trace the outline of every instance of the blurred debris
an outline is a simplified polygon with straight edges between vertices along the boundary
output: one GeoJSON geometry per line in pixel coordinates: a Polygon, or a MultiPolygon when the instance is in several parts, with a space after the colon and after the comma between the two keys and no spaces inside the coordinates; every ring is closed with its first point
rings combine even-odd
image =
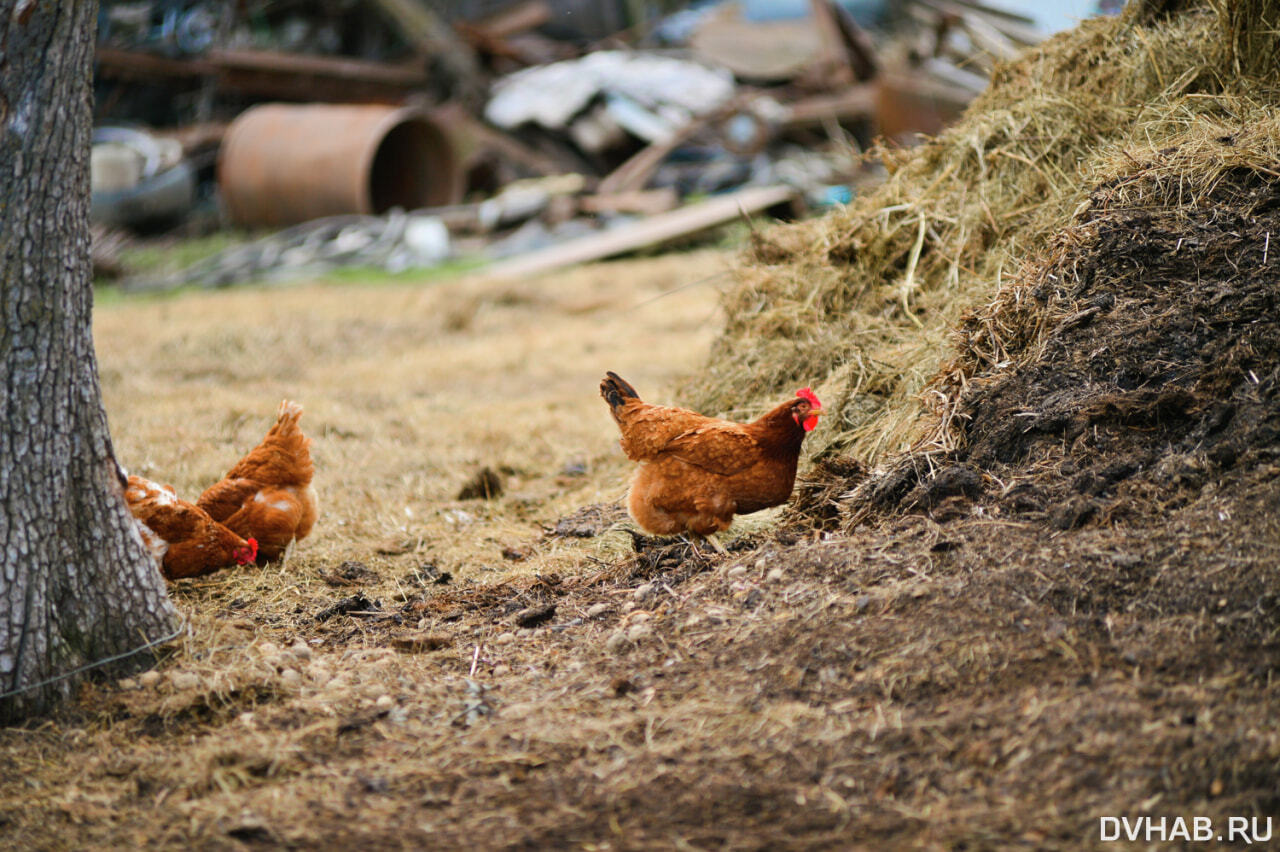
{"type": "Polygon", "coordinates": [[[503,494],[504,486],[502,477],[490,467],[485,466],[462,487],[457,495],[457,499],[462,500],[484,499],[489,500],[495,499],[503,494]]]}
{"type": "Polygon", "coordinates": [[[445,634],[414,633],[391,637],[391,646],[399,651],[407,653],[421,653],[448,647],[454,642],[451,637],[445,634]]]}
{"type": "Polygon", "coordinates": [[[582,196],[579,200],[580,209],[589,213],[630,213],[644,215],[653,215],[674,209],[679,204],[679,197],[673,186],[650,190],[638,190],[582,196]]]}
{"type": "Polygon", "coordinates": [[[300,233],[292,228],[164,281],[130,282],[133,290],[311,274],[350,263],[396,270],[428,266],[454,251],[505,260],[501,274],[605,256],[677,239],[715,223],[766,187],[789,186],[799,216],[808,208],[846,203],[879,174],[863,164],[862,154],[878,135],[904,145],[942,129],[982,90],[993,66],[1041,37],[1029,18],[969,0],[915,0],[894,8],[881,0],[726,0],[651,22],[638,4],[626,5],[634,20],[572,0],[439,4],[416,0],[350,0],[337,4],[104,1],[98,36],[96,103],[100,121],[170,127],[161,133],[129,129],[145,142],[104,139],[94,149],[95,220],[132,229],[206,228],[228,221],[247,227],[279,227],[320,220],[300,233]],[[680,204],[686,198],[749,191],[749,195],[710,208],[680,204]],[[414,211],[407,219],[430,245],[423,251],[395,209],[414,211]],[[159,147],[177,156],[166,169],[156,168],[159,147]],[[515,267],[514,255],[543,253],[515,267]]]}
{"type": "Polygon", "coordinates": [[[580,508],[572,513],[559,519],[550,534],[558,537],[589,538],[598,536],[627,518],[627,511],[618,503],[610,504],[595,504],[580,508]]]}
{"type": "Polygon", "coordinates": [[[415,570],[405,577],[405,582],[422,586],[430,584],[435,585],[448,584],[452,579],[452,573],[446,571],[442,572],[437,566],[431,563],[424,563],[415,570]]]}
{"type": "Polygon", "coordinates": [[[90,230],[92,270],[95,278],[114,279],[124,276],[127,270],[120,257],[120,250],[130,242],[129,234],[117,229],[113,229],[97,224],[91,224],[90,230]]]}
{"type": "MultiPolygon", "coordinates": [[[[783,82],[807,76],[817,79],[826,74],[827,85],[848,84],[856,77],[848,72],[856,61],[861,72],[856,79],[867,79],[874,74],[874,59],[861,41],[854,50],[860,55],[856,58],[849,56],[843,16],[835,5],[824,0],[809,3],[810,14],[804,17],[750,19],[745,4],[734,2],[719,3],[699,24],[689,38],[689,46],[704,60],[730,69],[742,80],[760,83],[783,82]]],[[[850,19],[847,24],[849,33],[859,30],[850,19]]]]}
{"type": "MultiPolygon", "coordinates": [[[[463,708],[452,720],[453,725],[469,727],[476,724],[484,717],[492,715],[496,709],[490,698],[490,688],[484,684],[466,677],[467,694],[463,701],[463,708]]],[[[478,658],[479,646],[475,646],[478,658]]]]}
{"type": "Polygon", "coordinates": [[[372,4],[394,22],[401,35],[407,38],[419,57],[433,57],[443,69],[447,70],[455,86],[455,95],[464,103],[477,103],[483,90],[476,57],[468,45],[456,38],[452,28],[437,15],[428,5],[417,0],[371,0],[372,4]]]}
{"type": "Polygon", "coordinates": [[[122,287],[130,291],[156,291],[188,286],[213,288],[251,281],[278,281],[319,274],[343,267],[369,267],[395,273],[411,269],[433,267],[450,256],[449,231],[437,217],[412,215],[396,210],[385,216],[335,216],[308,222],[249,243],[228,249],[172,275],[123,281],[122,287]]]}
{"type": "Polygon", "coordinates": [[[554,14],[550,4],[544,0],[526,0],[475,23],[461,22],[457,24],[458,31],[483,58],[486,65],[493,71],[508,72],[523,67],[545,64],[574,57],[578,50],[564,42],[550,38],[535,30],[552,21],[554,14]]]}
{"type": "Polygon", "coordinates": [[[330,100],[340,102],[396,102],[429,83],[425,67],[263,50],[211,50],[199,58],[173,58],[135,51],[99,46],[97,57],[99,77],[106,80],[155,82],[167,78],[174,82],[211,80],[221,91],[253,97],[330,100]]]}
{"type": "Polygon", "coordinates": [[[789,186],[750,188],[690,205],[599,233],[583,237],[494,264],[488,268],[488,276],[495,278],[519,278],[578,263],[601,259],[691,234],[736,218],[790,202],[796,193],[789,186]]]}
{"type": "Polygon", "coordinates": [[[218,179],[229,215],[238,225],[281,226],[347,213],[382,214],[393,208],[412,209],[455,202],[460,191],[450,139],[426,113],[411,107],[316,104],[297,105],[265,104],[247,110],[228,127],[219,158],[218,179]]]}
{"type": "Polygon", "coordinates": [[[124,127],[105,126],[95,128],[91,153],[91,220],[98,225],[139,230],[153,229],[180,220],[194,204],[196,179],[193,169],[183,158],[182,145],[177,141],[159,138],[143,131],[124,127]]]}
{"type": "Polygon", "coordinates": [[[652,141],[669,136],[692,117],[710,112],[734,94],[733,75],[723,69],[652,53],[615,51],[602,51],[577,59],[521,71],[497,81],[483,114],[493,125],[510,130],[532,122],[552,131],[563,129],[592,102],[599,99],[614,121],[636,135],[652,141]]]}
{"type": "Polygon", "coordinates": [[[513,617],[514,623],[518,626],[526,628],[534,627],[543,623],[554,617],[557,608],[555,603],[547,603],[549,604],[531,606],[517,612],[513,617]]]}
{"type": "Polygon", "coordinates": [[[338,566],[334,572],[330,573],[323,571],[318,572],[318,576],[330,586],[339,587],[361,585],[378,580],[378,574],[363,563],[358,561],[345,561],[338,566]]]}
{"type": "Polygon", "coordinates": [[[322,622],[339,615],[350,615],[354,617],[364,617],[381,616],[381,602],[376,600],[369,600],[362,592],[340,600],[316,614],[315,621],[322,622]]]}

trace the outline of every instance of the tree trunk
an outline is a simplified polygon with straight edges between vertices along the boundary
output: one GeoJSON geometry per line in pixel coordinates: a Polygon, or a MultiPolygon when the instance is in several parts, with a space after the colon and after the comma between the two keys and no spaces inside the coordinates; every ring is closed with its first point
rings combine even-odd
{"type": "MultiPolygon", "coordinates": [[[[125,505],[101,399],[91,332],[92,293],[88,238],[91,78],[96,2],[4,0],[0,4],[0,550],[0,694],[28,689],[0,700],[0,722],[42,712],[71,691],[75,676],[29,687],[138,648],[172,633],[177,618],[159,574],[144,547],[125,505]]],[[[135,667],[150,656],[144,653],[121,659],[115,666],[135,667]]]]}

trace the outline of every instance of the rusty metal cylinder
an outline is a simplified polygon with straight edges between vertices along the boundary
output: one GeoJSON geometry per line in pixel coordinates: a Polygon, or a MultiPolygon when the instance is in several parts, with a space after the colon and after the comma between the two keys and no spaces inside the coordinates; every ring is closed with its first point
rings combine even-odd
{"type": "Polygon", "coordinates": [[[461,194],[461,177],[448,135],[424,113],[414,108],[379,105],[265,104],[246,110],[227,128],[218,159],[218,183],[232,221],[245,226],[284,226],[335,214],[380,214],[394,207],[412,209],[456,203],[461,194]]]}

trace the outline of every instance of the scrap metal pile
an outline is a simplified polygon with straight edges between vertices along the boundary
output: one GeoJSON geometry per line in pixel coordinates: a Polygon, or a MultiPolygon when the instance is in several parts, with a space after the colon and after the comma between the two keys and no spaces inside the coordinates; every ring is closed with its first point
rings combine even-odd
{"type": "Polygon", "coordinates": [[[919,0],[892,14],[884,2],[747,0],[700,4],[651,21],[630,19],[633,4],[550,0],[448,4],[406,0],[334,0],[313,4],[269,0],[106,0],[101,9],[97,57],[94,216],[100,235],[116,231],[199,233],[222,227],[291,229],[260,241],[261,251],[235,249],[184,276],[125,280],[125,286],[159,288],[195,283],[211,286],[351,264],[397,269],[430,265],[463,253],[497,258],[538,252],[533,266],[506,267],[520,272],[633,250],[767,209],[790,214],[849,200],[876,173],[859,156],[879,136],[896,143],[942,129],[984,86],[991,64],[1040,38],[1027,19],[962,0],[919,0]],[[401,242],[430,233],[430,246],[401,242]],[[264,269],[269,258],[292,266],[264,269]]]}

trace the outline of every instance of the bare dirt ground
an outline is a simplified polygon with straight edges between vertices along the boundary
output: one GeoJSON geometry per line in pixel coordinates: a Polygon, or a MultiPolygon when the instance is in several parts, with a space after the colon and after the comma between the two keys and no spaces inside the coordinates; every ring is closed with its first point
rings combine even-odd
{"type": "MultiPolygon", "coordinates": [[[[1042,427],[1013,454],[986,460],[955,455],[866,479],[857,464],[830,458],[809,474],[794,509],[737,524],[728,559],[632,539],[617,526],[628,469],[596,387],[603,369],[615,369],[657,402],[701,363],[716,327],[716,276],[727,256],[709,252],[598,266],[525,284],[324,285],[109,303],[97,312],[98,353],[117,452],[128,467],[195,495],[261,437],[281,396],[305,403],[323,509],[316,532],[283,564],[213,575],[172,587],[192,630],[151,675],[92,686],[58,718],[0,732],[0,837],[16,848],[379,849],[1099,849],[1101,816],[1257,818],[1280,816],[1280,712],[1275,681],[1280,544],[1275,456],[1255,433],[1232,458],[1205,455],[1195,442],[1211,411],[1131,396],[1127,408],[1050,420],[1063,398],[1031,392],[1042,427]],[[1136,453],[1126,427],[1181,445],[1158,479],[1159,460],[1107,467],[1136,453]],[[496,500],[457,500],[460,488],[487,465],[506,486],[496,500]],[[1064,469],[1066,441],[1098,457],[1098,464],[1064,469]]],[[[1265,427],[1273,375],[1232,376],[1240,410],[1265,427]]],[[[1132,292],[1061,331],[1089,335],[1151,306],[1132,292]]],[[[1206,311],[1259,315],[1224,279],[1201,288],[1206,311]]],[[[996,406],[987,422],[979,415],[996,394],[972,398],[976,446],[1019,412],[996,406]]],[[[1156,334],[1134,349],[1135,365],[1159,361],[1156,334]]],[[[1011,379],[1039,388],[1035,364],[1011,379]]]]}

